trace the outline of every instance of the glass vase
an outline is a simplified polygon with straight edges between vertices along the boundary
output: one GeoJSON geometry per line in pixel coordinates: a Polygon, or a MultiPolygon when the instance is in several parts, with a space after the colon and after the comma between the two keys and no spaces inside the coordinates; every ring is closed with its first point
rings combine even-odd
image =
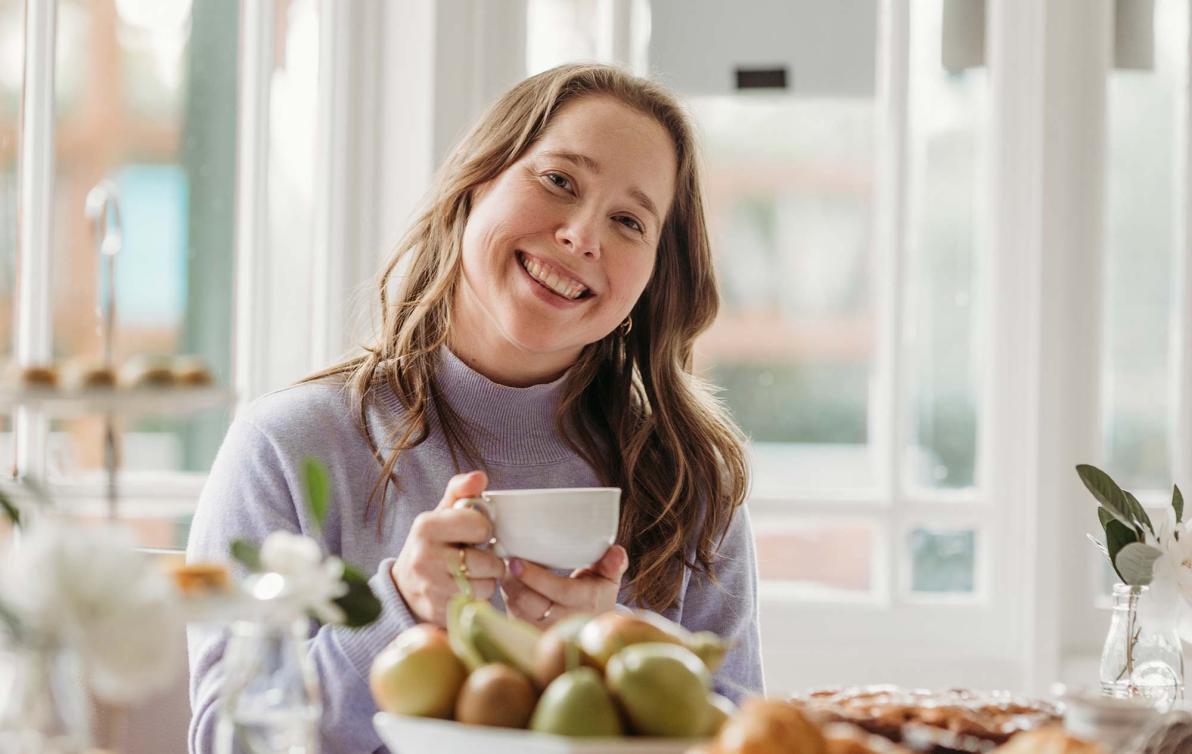
{"type": "Polygon", "coordinates": [[[75,652],[61,647],[20,645],[6,649],[0,647],[0,754],[79,754],[91,748],[91,706],[85,687],[81,662],[75,652]]]}
{"type": "Polygon", "coordinates": [[[1141,619],[1138,608],[1139,599],[1149,588],[1117,584],[1113,590],[1114,604],[1111,624],[1103,649],[1100,666],[1100,679],[1103,695],[1117,698],[1141,698],[1151,701],[1159,711],[1167,711],[1184,697],[1184,671],[1181,641],[1174,628],[1161,630],[1141,619]]]}
{"type": "Polygon", "coordinates": [[[306,651],[305,642],[308,636],[309,618],[284,622],[270,621],[239,621],[233,624],[223,659],[224,676],[219,711],[216,754],[318,754],[321,704],[316,670],[306,651]]]}

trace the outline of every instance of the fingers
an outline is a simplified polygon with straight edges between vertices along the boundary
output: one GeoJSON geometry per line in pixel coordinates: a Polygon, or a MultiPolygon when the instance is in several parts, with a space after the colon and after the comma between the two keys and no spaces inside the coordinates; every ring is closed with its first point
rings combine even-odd
{"type": "Polygon", "coordinates": [[[515,558],[509,561],[509,572],[526,586],[552,602],[566,606],[584,605],[592,603],[595,597],[594,584],[590,581],[557,575],[542,566],[515,558]]]}
{"type": "Polygon", "coordinates": [[[474,471],[464,474],[459,474],[452,477],[447,486],[443,497],[438,504],[437,509],[449,509],[457,500],[470,497],[477,497],[487,489],[488,480],[484,471],[474,471]]]}
{"type": "Polygon", "coordinates": [[[620,545],[614,544],[608,548],[601,558],[590,566],[579,569],[572,574],[572,578],[581,578],[587,576],[595,576],[619,584],[627,569],[629,561],[627,551],[620,545]]]}
{"type": "Polygon", "coordinates": [[[445,547],[445,557],[448,561],[448,571],[460,562],[461,552],[466,574],[473,581],[480,579],[502,579],[505,575],[505,567],[503,561],[491,552],[474,548],[445,547]]]}
{"type": "Polygon", "coordinates": [[[514,577],[510,576],[504,579],[500,583],[506,608],[512,615],[530,622],[539,622],[549,609],[553,618],[556,611],[553,607],[553,601],[536,592],[514,577]]]}
{"type": "Polygon", "coordinates": [[[459,509],[438,509],[420,514],[416,517],[411,529],[412,535],[436,544],[485,544],[491,541],[493,535],[491,521],[481,512],[466,508],[459,509]]]}

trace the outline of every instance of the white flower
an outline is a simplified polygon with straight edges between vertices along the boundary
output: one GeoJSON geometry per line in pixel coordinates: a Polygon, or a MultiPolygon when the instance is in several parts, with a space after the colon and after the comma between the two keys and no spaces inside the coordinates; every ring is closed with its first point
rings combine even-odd
{"type": "Polygon", "coordinates": [[[185,634],[172,586],[166,576],[135,548],[133,537],[124,529],[111,526],[91,527],[71,525],[46,517],[24,532],[5,569],[0,594],[16,609],[27,628],[48,641],[77,649],[84,663],[93,689],[100,698],[113,703],[134,703],[169,685],[180,666],[185,634]]]}
{"type": "Polygon", "coordinates": [[[1192,522],[1177,525],[1172,515],[1160,525],[1157,545],[1161,552],[1154,564],[1153,576],[1148,592],[1140,602],[1139,608],[1144,620],[1163,628],[1178,630],[1185,639],[1192,640],[1192,522]]]}
{"type": "Polygon", "coordinates": [[[346,620],[345,612],[333,601],[347,593],[349,587],[343,582],[344,562],[336,556],[323,559],[321,547],[310,537],[279,531],[269,535],[263,544],[260,553],[261,566],[265,571],[279,574],[285,578],[284,592],[278,596],[278,603],[282,608],[291,610],[298,615],[309,612],[324,623],[343,624],[346,620]]]}

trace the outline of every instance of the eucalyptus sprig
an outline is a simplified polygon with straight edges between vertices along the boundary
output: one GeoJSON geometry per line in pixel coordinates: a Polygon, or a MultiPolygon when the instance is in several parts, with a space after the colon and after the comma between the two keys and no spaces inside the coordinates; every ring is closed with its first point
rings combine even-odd
{"type": "MultiPolygon", "coordinates": [[[[382,605],[369,586],[366,576],[345,561],[343,565],[342,580],[348,588],[344,594],[332,601],[344,613],[346,626],[354,628],[368,625],[378,618],[382,611],[382,605]]],[[[315,534],[321,533],[330,507],[330,481],[326,468],[318,459],[308,458],[301,463],[306,507],[314,524],[315,534]]],[[[260,555],[260,546],[238,538],[231,543],[231,556],[253,573],[264,570],[260,555]]]]}
{"type": "MultiPolygon", "coordinates": [[[[1126,585],[1143,586],[1150,584],[1153,579],[1155,561],[1163,555],[1160,545],[1159,534],[1146,510],[1132,493],[1121,488],[1107,473],[1092,465],[1082,464],[1075,467],[1080,479],[1099,503],[1098,518],[1105,535],[1103,549],[1116,573],[1126,585]]],[[[1179,541],[1179,526],[1183,521],[1184,507],[1182,493],[1174,484],[1171,504],[1177,525],[1171,534],[1179,541]]]]}

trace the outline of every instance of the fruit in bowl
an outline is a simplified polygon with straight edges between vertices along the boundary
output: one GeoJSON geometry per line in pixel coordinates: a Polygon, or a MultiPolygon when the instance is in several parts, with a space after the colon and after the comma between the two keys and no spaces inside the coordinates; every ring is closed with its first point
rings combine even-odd
{"type": "Polygon", "coordinates": [[[446,632],[434,625],[420,624],[403,632],[375,657],[370,669],[370,688],[379,708],[391,713],[424,717],[452,718],[457,698],[468,676],[467,669],[450,647],[446,632]]]}
{"type": "Polygon", "coordinates": [[[460,593],[448,606],[447,631],[426,624],[405,631],[375,658],[370,678],[374,696],[380,709],[400,716],[445,718],[472,726],[515,728],[573,738],[612,738],[629,735],[677,739],[700,739],[712,736],[736,709],[730,700],[711,692],[711,675],[723,656],[726,644],[711,633],[696,634],[655,614],[620,609],[597,616],[577,616],[560,622],[544,632],[489,605],[460,593]]]}

